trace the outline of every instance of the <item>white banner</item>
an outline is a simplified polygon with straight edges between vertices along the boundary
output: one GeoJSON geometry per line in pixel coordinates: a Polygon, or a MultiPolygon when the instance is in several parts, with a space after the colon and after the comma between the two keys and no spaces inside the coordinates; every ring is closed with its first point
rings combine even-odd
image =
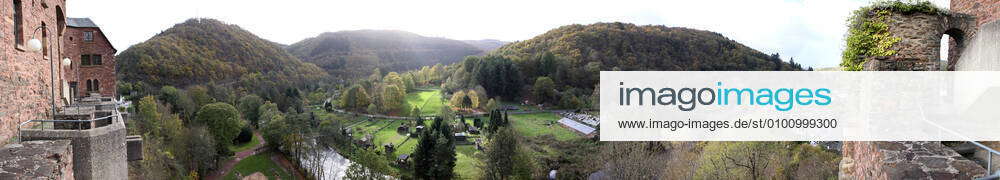
{"type": "Polygon", "coordinates": [[[738,71],[602,71],[600,77],[600,140],[605,141],[971,141],[1000,141],[1000,72],[908,71],[875,71],[853,72],[815,71],[780,72],[738,71]]]}

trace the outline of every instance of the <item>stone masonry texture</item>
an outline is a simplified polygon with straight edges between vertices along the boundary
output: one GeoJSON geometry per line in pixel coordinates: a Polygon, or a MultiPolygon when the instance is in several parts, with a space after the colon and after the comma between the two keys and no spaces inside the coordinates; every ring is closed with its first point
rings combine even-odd
{"type": "Polygon", "coordinates": [[[73,152],[69,140],[58,140],[54,141],[31,141],[18,144],[8,144],[0,149],[0,179],[50,179],[69,180],[74,179],[73,168],[73,152]]]}
{"type": "Polygon", "coordinates": [[[953,12],[968,14],[977,17],[976,24],[977,27],[981,26],[984,24],[995,21],[1000,17],[1000,0],[950,0],[950,11],[953,12]]]}
{"type": "Polygon", "coordinates": [[[953,38],[949,52],[949,63],[946,68],[953,69],[955,61],[961,57],[961,53],[967,44],[967,39],[975,35],[976,31],[974,17],[964,14],[956,13],[940,15],[936,14],[919,13],[909,14],[891,13],[886,20],[886,23],[889,27],[890,34],[894,37],[900,38],[900,41],[893,45],[890,49],[898,52],[894,55],[885,58],[871,57],[869,58],[897,62],[879,64],[890,64],[894,66],[898,66],[902,64],[913,64],[917,66],[933,67],[930,69],[922,67],[916,68],[899,68],[881,69],[884,70],[939,70],[936,65],[940,59],[940,49],[941,37],[946,34],[953,38]]]}
{"type": "Polygon", "coordinates": [[[9,0],[0,2],[0,44],[0,144],[6,144],[14,137],[19,123],[32,119],[42,119],[48,117],[51,111],[51,92],[54,88],[56,99],[56,106],[63,106],[68,100],[61,97],[64,84],[60,73],[56,73],[55,84],[50,80],[51,68],[55,68],[55,72],[62,72],[59,59],[63,45],[59,37],[66,30],[59,25],[65,23],[56,16],[65,17],[65,0],[20,0],[23,17],[22,26],[24,43],[33,37],[44,40],[48,53],[26,51],[24,45],[18,45],[15,41],[13,8],[14,2],[9,0]],[[42,38],[43,30],[48,38],[42,38]],[[39,29],[44,22],[45,28],[39,29]]]}
{"type": "Polygon", "coordinates": [[[925,141],[904,141],[900,142],[844,142],[844,150],[840,170],[840,179],[969,179],[986,176],[986,170],[974,162],[963,157],[950,148],[943,145],[939,142],[925,141]]]}
{"type": "Polygon", "coordinates": [[[27,130],[23,131],[23,137],[25,141],[46,140],[62,140],[67,139],[72,141],[74,176],[77,179],[127,179],[128,167],[126,161],[127,149],[125,140],[126,136],[126,130],[122,118],[115,118],[114,122],[110,125],[86,130],[27,130]]]}

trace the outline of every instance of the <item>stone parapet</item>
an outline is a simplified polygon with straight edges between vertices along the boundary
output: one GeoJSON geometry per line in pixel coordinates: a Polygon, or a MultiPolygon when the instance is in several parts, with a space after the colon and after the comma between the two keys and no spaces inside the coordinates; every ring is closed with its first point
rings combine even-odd
{"type": "Polygon", "coordinates": [[[69,180],[74,179],[73,164],[73,152],[70,140],[57,140],[53,141],[29,141],[16,144],[8,144],[0,149],[0,179],[50,179],[69,180]]]}
{"type": "Polygon", "coordinates": [[[126,143],[126,130],[123,122],[121,116],[115,116],[110,125],[90,129],[80,130],[42,129],[26,129],[21,131],[21,137],[24,141],[43,140],[69,140],[72,142],[73,156],[74,178],[79,179],[126,179],[128,171],[126,156],[127,152],[126,143]]]}
{"type": "Polygon", "coordinates": [[[839,179],[969,179],[986,176],[986,170],[974,162],[963,157],[950,148],[943,145],[939,142],[927,141],[889,141],[885,142],[844,142],[844,156],[841,163],[839,179]]]}

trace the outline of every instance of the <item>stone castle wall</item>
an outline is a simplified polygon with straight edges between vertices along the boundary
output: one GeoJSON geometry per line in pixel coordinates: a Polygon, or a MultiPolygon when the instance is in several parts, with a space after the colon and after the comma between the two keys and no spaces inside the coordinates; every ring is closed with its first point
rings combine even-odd
{"type": "MultiPolygon", "coordinates": [[[[14,25],[14,19],[12,15],[13,1],[0,1],[0,11],[2,15],[0,21],[0,50],[0,103],[0,144],[4,144],[14,137],[18,124],[30,119],[41,119],[49,116],[51,109],[50,101],[53,84],[50,78],[50,68],[56,68],[56,72],[61,72],[61,63],[58,59],[62,45],[58,33],[62,28],[58,28],[57,14],[65,14],[64,1],[60,0],[21,0],[22,4],[24,41],[27,42],[33,35],[41,39],[41,29],[36,33],[35,29],[45,23],[48,36],[49,53],[43,57],[42,52],[31,52],[21,45],[15,44],[14,25]],[[49,61],[55,59],[55,63],[49,61]],[[51,62],[54,66],[49,66],[51,62]]],[[[56,106],[61,106],[67,101],[62,98],[63,83],[55,83],[56,106]]],[[[55,82],[63,82],[61,77],[57,76],[55,82]]]]}
{"type": "Polygon", "coordinates": [[[66,140],[57,140],[55,141],[31,141],[18,144],[8,144],[0,149],[0,179],[43,179],[70,180],[74,179],[73,168],[73,153],[70,141],[66,140]]]}
{"type": "Polygon", "coordinates": [[[115,117],[114,122],[109,125],[97,128],[86,130],[69,130],[35,129],[23,131],[23,138],[25,141],[50,140],[70,140],[74,154],[73,157],[74,177],[77,179],[126,179],[128,175],[126,139],[126,130],[122,117],[115,117]]]}
{"type": "Polygon", "coordinates": [[[839,172],[840,179],[887,179],[887,175],[881,166],[878,165],[884,156],[881,151],[878,150],[873,142],[853,142],[849,141],[843,143],[842,150],[843,155],[839,172]]]}
{"type": "MultiPolygon", "coordinates": [[[[863,69],[870,71],[913,71],[954,70],[962,57],[968,56],[964,52],[979,32],[975,17],[961,13],[935,14],[917,13],[911,14],[891,13],[886,20],[891,35],[901,39],[890,49],[897,51],[895,55],[884,57],[868,57],[863,69]],[[940,44],[945,33],[951,37],[949,50],[948,65],[940,66],[940,44]]],[[[945,146],[939,142],[919,141],[882,141],[880,142],[845,142],[840,170],[840,179],[969,179],[986,176],[986,169],[972,161],[959,155],[955,150],[945,146]]]]}
{"type": "Polygon", "coordinates": [[[904,141],[900,142],[845,142],[842,161],[840,169],[840,179],[969,179],[986,176],[986,170],[974,162],[963,157],[950,148],[943,145],[939,142],[919,141],[904,141]]]}
{"type": "Polygon", "coordinates": [[[950,10],[951,12],[968,14],[977,17],[976,26],[979,27],[987,23],[995,21],[1000,18],[1000,0],[950,0],[950,10]]]}
{"type": "Polygon", "coordinates": [[[892,70],[917,71],[954,69],[955,61],[962,56],[961,52],[967,46],[968,40],[976,34],[974,17],[963,14],[938,14],[916,13],[911,14],[891,13],[885,21],[889,28],[890,35],[901,39],[889,49],[896,51],[895,55],[884,57],[868,57],[865,70],[892,70]],[[941,59],[940,44],[945,33],[954,39],[949,50],[948,64],[941,66],[939,62],[941,59]]]}
{"type": "Polygon", "coordinates": [[[921,13],[909,14],[892,13],[887,19],[887,24],[892,35],[902,39],[890,49],[897,51],[896,58],[904,59],[927,60],[933,60],[935,61],[940,59],[940,46],[942,35],[948,34],[951,36],[962,36],[957,38],[969,37],[974,36],[976,27],[973,23],[974,17],[962,14],[941,15],[921,13]]]}

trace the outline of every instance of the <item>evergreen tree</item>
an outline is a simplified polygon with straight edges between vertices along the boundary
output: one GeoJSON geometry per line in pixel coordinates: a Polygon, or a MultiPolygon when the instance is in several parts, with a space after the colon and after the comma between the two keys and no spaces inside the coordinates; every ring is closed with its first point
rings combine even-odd
{"type": "Polygon", "coordinates": [[[444,119],[439,117],[435,119],[431,127],[425,129],[420,136],[417,146],[413,154],[414,164],[414,176],[418,179],[451,179],[454,175],[453,169],[455,165],[455,141],[454,136],[451,131],[450,126],[444,119]]]}
{"type": "Polygon", "coordinates": [[[488,123],[488,125],[485,129],[486,131],[490,133],[494,133],[501,128],[509,126],[509,120],[507,116],[506,115],[506,111],[497,110],[493,110],[490,114],[490,119],[488,123]]]}

